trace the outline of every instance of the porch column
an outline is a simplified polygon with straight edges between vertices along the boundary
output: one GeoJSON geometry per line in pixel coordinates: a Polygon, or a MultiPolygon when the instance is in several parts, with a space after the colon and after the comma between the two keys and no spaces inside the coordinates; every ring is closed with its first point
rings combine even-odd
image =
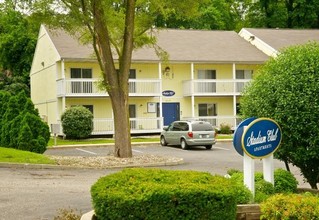
{"type": "Polygon", "coordinates": [[[234,62],[232,66],[233,78],[233,91],[234,89],[233,98],[233,108],[234,124],[233,124],[235,128],[237,124],[236,121],[236,103],[237,105],[236,98],[237,100],[236,93],[236,65],[234,62]]]}
{"type": "Polygon", "coordinates": [[[160,89],[159,104],[159,117],[161,118],[162,122],[160,125],[161,130],[163,129],[164,119],[163,121],[162,105],[163,100],[162,93],[163,90],[162,85],[162,66],[161,62],[159,62],[158,67],[158,77],[160,80],[160,89]]]}
{"type": "Polygon", "coordinates": [[[195,116],[195,105],[194,90],[194,81],[193,83],[194,77],[194,63],[191,63],[191,103],[192,107],[191,108],[192,114],[192,118],[196,117],[195,116]]]}
{"type": "Polygon", "coordinates": [[[63,84],[62,86],[63,86],[64,95],[62,97],[62,110],[61,108],[62,112],[61,112],[62,114],[65,110],[66,101],[65,98],[66,89],[66,85],[65,78],[66,80],[65,73],[65,65],[64,60],[62,60],[61,67],[62,70],[61,71],[62,80],[63,84]]]}

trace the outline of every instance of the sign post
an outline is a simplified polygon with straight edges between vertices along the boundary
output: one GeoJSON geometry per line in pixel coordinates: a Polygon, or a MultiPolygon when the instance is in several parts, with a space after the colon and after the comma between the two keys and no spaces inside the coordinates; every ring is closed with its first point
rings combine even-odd
{"type": "Polygon", "coordinates": [[[255,191],[254,182],[254,174],[255,170],[254,163],[254,159],[263,159],[263,171],[264,179],[270,183],[274,184],[274,175],[273,154],[278,148],[281,142],[282,135],[280,126],[273,120],[268,118],[248,118],[240,124],[236,130],[234,135],[233,144],[236,150],[239,154],[243,156],[244,170],[244,183],[251,191],[254,195],[255,191]]]}

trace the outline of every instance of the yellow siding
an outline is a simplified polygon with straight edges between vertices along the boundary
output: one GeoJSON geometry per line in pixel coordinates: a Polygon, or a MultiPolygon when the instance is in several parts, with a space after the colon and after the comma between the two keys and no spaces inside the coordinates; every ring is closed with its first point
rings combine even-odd
{"type": "Polygon", "coordinates": [[[30,73],[31,94],[31,98],[35,106],[39,111],[39,113],[48,124],[56,123],[56,109],[57,111],[56,102],[56,74],[57,70],[55,65],[58,59],[59,61],[59,56],[57,52],[43,27],[41,27],[39,35],[36,49],[30,73]]]}
{"type": "Polygon", "coordinates": [[[132,64],[131,67],[131,69],[136,69],[136,78],[139,79],[158,79],[159,77],[158,68],[159,70],[158,64],[132,64]]]}
{"type": "Polygon", "coordinates": [[[66,108],[69,108],[73,106],[80,105],[93,105],[93,111],[94,118],[112,118],[112,106],[109,98],[68,98],[66,102],[66,108]]]}

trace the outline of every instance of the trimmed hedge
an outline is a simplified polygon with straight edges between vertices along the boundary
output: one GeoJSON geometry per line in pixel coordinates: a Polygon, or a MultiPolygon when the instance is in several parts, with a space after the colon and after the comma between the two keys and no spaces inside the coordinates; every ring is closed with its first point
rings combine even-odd
{"type": "Polygon", "coordinates": [[[236,206],[239,202],[246,203],[250,201],[251,197],[250,191],[247,188],[221,176],[213,176],[208,173],[192,171],[173,171],[157,169],[133,168],[129,169],[124,169],[123,171],[100,178],[91,188],[92,199],[95,212],[98,219],[200,219],[236,219],[236,206]]]}

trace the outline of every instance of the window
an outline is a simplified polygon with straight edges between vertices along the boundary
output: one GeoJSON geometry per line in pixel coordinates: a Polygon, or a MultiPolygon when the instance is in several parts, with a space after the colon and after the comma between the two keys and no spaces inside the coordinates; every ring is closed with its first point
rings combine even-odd
{"type": "MultiPolygon", "coordinates": [[[[82,80],[76,81],[76,80],[71,82],[71,89],[72,93],[92,93],[92,81],[88,81],[82,80]]],[[[92,79],[92,69],[78,68],[71,68],[71,79],[92,79]]]]}
{"type": "Polygon", "coordinates": [[[203,103],[198,105],[198,111],[199,117],[204,117],[199,120],[207,121],[211,124],[215,126],[216,126],[216,119],[214,118],[208,118],[211,117],[217,116],[217,104],[213,103],[203,103]]]}
{"type": "Polygon", "coordinates": [[[93,105],[71,105],[71,107],[80,106],[82,106],[86,108],[93,114],[93,110],[94,111],[93,105]]]}
{"type": "Polygon", "coordinates": [[[82,105],[86,108],[93,114],[93,109],[94,111],[93,106],[93,105],[82,105]]]}
{"type": "Polygon", "coordinates": [[[131,129],[136,129],[137,125],[136,127],[136,119],[135,121],[136,115],[136,105],[132,104],[130,104],[129,107],[129,118],[134,120],[130,120],[130,123],[131,129]]]}
{"type": "MultiPolygon", "coordinates": [[[[252,77],[253,71],[251,70],[236,70],[236,79],[252,79],[252,77]]],[[[245,82],[237,82],[236,85],[236,92],[242,92],[245,85],[245,82]]]]}
{"type": "MultiPolygon", "coordinates": [[[[198,92],[203,93],[209,93],[216,92],[216,82],[212,82],[200,81],[202,82],[198,82],[198,92]]],[[[197,78],[200,80],[209,79],[207,80],[212,80],[216,79],[216,70],[198,70],[198,73],[197,78]]]]}

